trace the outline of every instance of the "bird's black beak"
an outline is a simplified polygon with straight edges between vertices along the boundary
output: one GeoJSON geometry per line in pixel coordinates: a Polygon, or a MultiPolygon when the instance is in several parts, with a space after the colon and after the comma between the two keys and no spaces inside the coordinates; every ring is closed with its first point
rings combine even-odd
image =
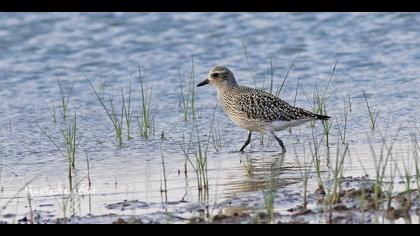
{"type": "Polygon", "coordinates": [[[209,79],[205,79],[205,80],[198,84],[197,87],[200,87],[206,85],[210,83],[209,79]]]}

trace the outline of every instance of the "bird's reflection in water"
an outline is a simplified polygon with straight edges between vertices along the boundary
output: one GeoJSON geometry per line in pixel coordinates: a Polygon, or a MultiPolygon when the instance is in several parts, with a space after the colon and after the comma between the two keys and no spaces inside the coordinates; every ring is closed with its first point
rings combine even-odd
{"type": "Polygon", "coordinates": [[[293,160],[293,159],[286,154],[261,152],[250,152],[246,153],[238,154],[241,165],[239,165],[232,170],[236,173],[245,173],[242,175],[225,182],[224,187],[225,191],[224,196],[228,198],[240,196],[241,193],[260,192],[268,188],[274,188],[276,189],[300,182],[301,178],[299,168],[293,160]]]}

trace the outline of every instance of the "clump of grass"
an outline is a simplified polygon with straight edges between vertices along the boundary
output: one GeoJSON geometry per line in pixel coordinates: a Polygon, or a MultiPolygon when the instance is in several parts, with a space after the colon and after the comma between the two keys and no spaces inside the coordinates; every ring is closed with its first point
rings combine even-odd
{"type": "MultiPolygon", "coordinates": [[[[110,108],[107,107],[104,100],[103,99],[99,94],[91,82],[87,77],[85,77],[96,96],[106,113],[114,128],[115,134],[115,136],[117,140],[119,145],[123,145],[123,127],[124,109],[125,105],[124,103],[121,107],[121,112],[118,116],[114,106],[112,97],[110,97],[110,108]]],[[[123,92],[122,90],[122,95],[124,98],[123,92]]]]}
{"type": "Polygon", "coordinates": [[[72,122],[65,127],[61,127],[60,129],[65,146],[64,150],[60,146],[56,140],[43,129],[39,127],[41,131],[49,140],[56,148],[67,161],[68,165],[68,177],[70,190],[72,191],[73,184],[72,183],[72,173],[75,169],[75,165],[76,155],[80,140],[77,134],[77,116],[75,111],[74,113],[74,117],[72,122]]]}
{"type": "MultiPolygon", "coordinates": [[[[206,144],[205,142],[204,144],[200,137],[200,131],[197,120],[194,120],[193,128],[192,132],[196,138],[195,142],[191,141],[193,136],[190,137],[190,142],[188,143],[193,144],[192,149],[194,154],[195,160],[195,164],[192,160],[188,151],[189,148],[185,148],[185,146],[181,145],[182,149],[187,161],[188,161],[196,174],[197,184],[199,192],[203,190],[208,190],[208,180],[207,157],[208,150],[211,138],[211,134],[213,127],[217,105],[213,114],[206,144]]],[[[185,168],[186,170],[186,165],[185,168]]]]}
{"type": "Polygon", "coordinates": [[[320,147],[322,143],[322,140],[318,142],[317,138],[314,133],[314,131],[312,128],[312,140],[313,141],[309,140],[309,145],[311,153],[312,159],[316,174],[318,183],[318,192],[322,194],[325,193],[324,182],[321,175],[322,169],[321,164],[321,160],[320,147]]]}
{"type": "Polygon", "coordinates": [[[380,111],[375,111],[371,106],[368,101],[367,95],[364,90],[362,90],[365,102],[368,110],[370,123],[372,131],[373,129],[374,131],[376,123],[379,112],[380,111]]]}
{"type": "Polygon", "coordinates": [[[346,144],[347,142],[346,135],[347,131],[348,117],[349,113],[351,110],[351,104],[349,103],[350,104],[345,104],[344,109],[344,114],[343,129],[341,129],[339,124],[338,123],[338,119],[335,117],[337,127],[341,141],[342,144],[346,144]]]}
{"type": "Polygon", "coordinates": [[[130,135],[131,129],[131,125],[133,113],[131,109],[131,96],[132,92],[131,81],[130,82],[128,96],[128,100],[126,103],[126,99],[124,95],[124,91],[122,88],[122,102],[123,112],[125,120],[127,136],[127,140],[133,139],[132,138],[130,135]]]}
{"type": "MultiPolygon", "coordinates": [[[[316,91],[314,95],[314,102],[315,104],[314,109],[314,113],[322,115],[327,115],[327,102],[328,100],[327,93],[331,83],[336,70],[336,66],[337,66],[339,60],[337,59],[335,63],[331,74],[327,84],[322,94],[317,90],[316,91]]],[[[332,126],[332,120],[322,120],[323,130],[324,128],[325,140],[326,146],[329,147],[329,136],[330,130],[332,126]]]]}
{"type": "Polygon", "coordinates": [[[348,151],[348,144],[344,144],[344,149],[341,153],[340,149],[340,145],[341,144],[337,143],[337,147],[335,161],[335,165],[333,169],[332,170],[332,188],[330,188],[327,192],[327,201],[330,206],[331,206],[336,203],[339,202],[340,198],[341,188],[341,183],[343,178],[344,172],[344,163],[345,157],[348,151]]]}
{"type": "Polygon", "coordinates": [[[146,139],[147,139],[151,136],[153,129],[153,120],[151,116],[151,101],[152,91],[151,89],[149,90],[144,87],[143,83],[143,79],[140,65],[138,65],[139,81],[140,85],[141,99],[140,109],[141,117],[137,117],[137,120],[139,128],[139,132],[140,136],[146,139]]]}
{"type": "Polygon", "coordinates": [[[376,153],[370,140],[368,138],[370,148],[372,155],[374,163],[374,167],[376,176],[375,175],[374,192],[374,196],[375,209],[379,210],[382,202],[383,202],[383,187],[385,183],[386,175],[386,170],[389,163],[392,158],[392,153],[393,147],[399,134],[401,127],[401,125],[394,138],[389,146],[388,146],[387,142],[385,138],[381,132],[381,137],[383,141],[381,147],[379,154],[376,153]]]}
{"type": "Polygon", "coordinates": [[[306,159],[306,154],[304,154],[305,159],[303,164],[301,164],[298,158],[296,159],[299,167],[300,174],[302,179],[303,187],[303,204],[302,204],[305,210],[307,208],[308,200],[307,201],[307,196],[308,190],[307,192],[308,184],[308,183],[312,167],[312,162],[310,162],[308,166],[306,159]]]}

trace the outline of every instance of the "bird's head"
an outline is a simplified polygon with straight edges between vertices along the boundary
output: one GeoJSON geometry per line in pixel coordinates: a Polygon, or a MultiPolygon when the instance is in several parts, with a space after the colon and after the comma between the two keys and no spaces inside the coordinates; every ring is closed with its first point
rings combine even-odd
{"type": "Polygon", "coordinates": [[[217,87],[222,87],[227,85],[236,86],[237,84],[234,76],[232,72],[232,71],[225,67],[221,66],[214,66],[210,71],[207,78],[196,86],[198,87],[203,86],[208,84],[212,84],[216,86],[217,87]]]}

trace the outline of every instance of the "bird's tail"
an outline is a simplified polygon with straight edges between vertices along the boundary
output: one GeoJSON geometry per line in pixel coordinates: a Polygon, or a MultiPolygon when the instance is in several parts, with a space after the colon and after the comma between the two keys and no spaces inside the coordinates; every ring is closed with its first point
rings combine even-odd
{"type": "Polygon", "coordinates": [[[315,114],[316,119],[319,120],[327,120],[331,118],[330,116],[323,115],[315,114]]]}

